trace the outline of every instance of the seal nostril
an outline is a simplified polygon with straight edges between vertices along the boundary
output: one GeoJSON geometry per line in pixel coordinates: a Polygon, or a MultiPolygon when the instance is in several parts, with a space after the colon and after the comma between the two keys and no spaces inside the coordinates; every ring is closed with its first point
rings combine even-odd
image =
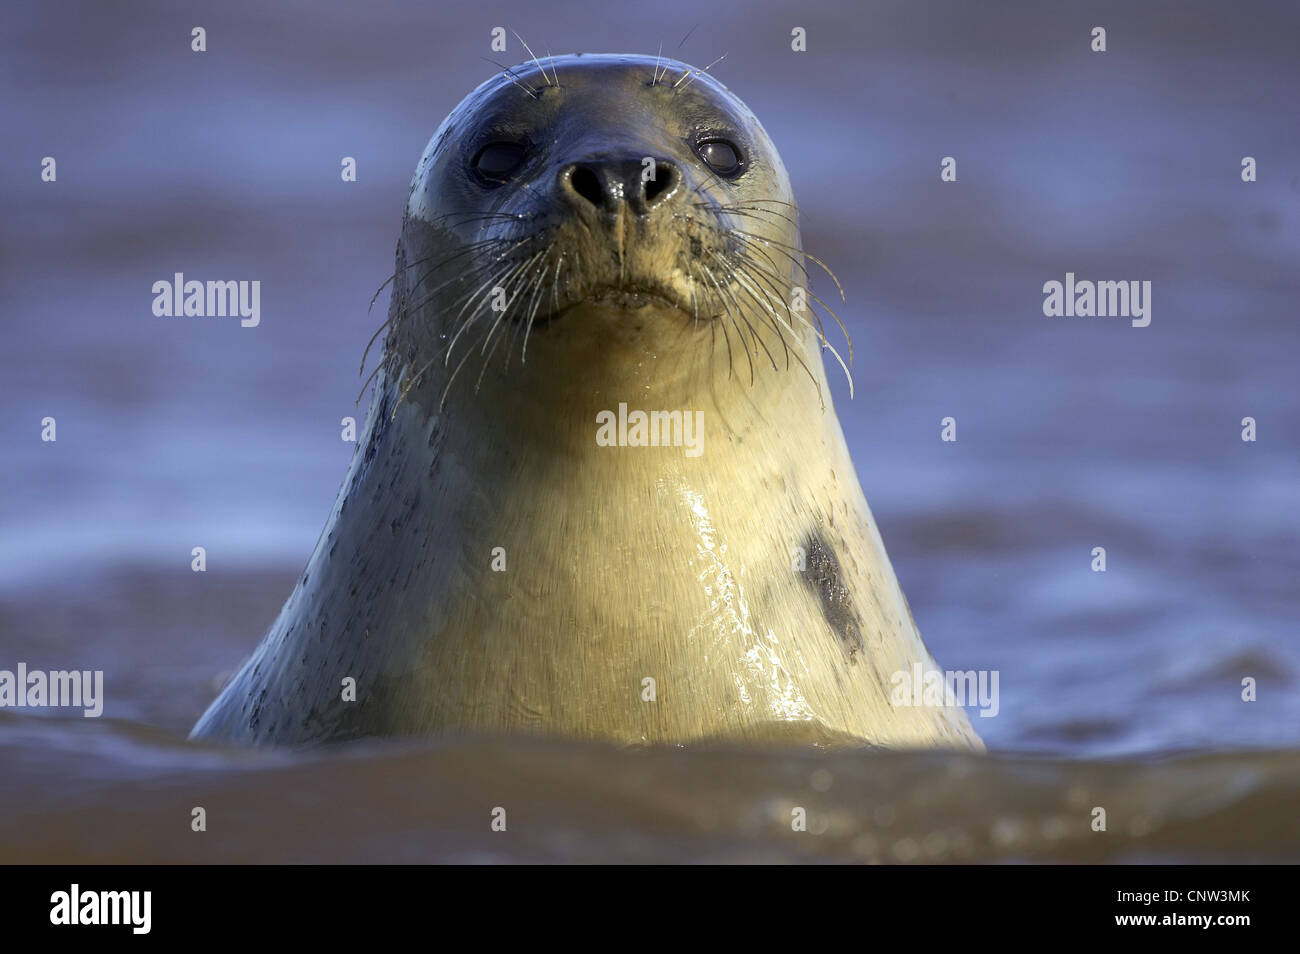
{"type": "Polygon", "coordinates": [[[644,197],[647,206],[653,206],[659,198],[671,192],[678,182],[679,174],[675,166],[668,163],[657,163],[655,178],[644,182],[644,197]]]}
{"type": "Polygon", "coordinates": [[[578,167],[570,174],[569,183],[574,191],[595,206],[600,208],[604,203],[605,196],[602,184],[598,176],[588,168],[578,167]]]}

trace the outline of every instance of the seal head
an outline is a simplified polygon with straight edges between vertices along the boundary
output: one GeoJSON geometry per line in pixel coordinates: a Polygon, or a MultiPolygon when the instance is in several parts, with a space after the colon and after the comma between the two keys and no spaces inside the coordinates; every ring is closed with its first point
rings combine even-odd
{"type": "Polygon", "coordinates": [[[423,155],[413,181],[398,256],[400,298],[407,304],[390,328],[389,353],[401,355],[417,377],[432,368],[413,363],[416,355],[444,358],[444,366],[481,372],[488,352],[526,362],[536,332],[579,307],[587,317],[564,331],[563,349],[594,347],[606,360],[589,366],[609,368],[611,386],[626,389],[625,365],[607,361],[621,350],[698,360],[702,357],[693,333],[720,315],[726,320],[705,330],[730,359],[748,367],[755,349],[786,364],[803,320],[791,324],[785,297],[798,248],[797,211],[780,157],[758,120],[742,102],[711,77],[678,63],[631,56],[585,56],[509,71],[477,88],[443,123],[423,155]]]}

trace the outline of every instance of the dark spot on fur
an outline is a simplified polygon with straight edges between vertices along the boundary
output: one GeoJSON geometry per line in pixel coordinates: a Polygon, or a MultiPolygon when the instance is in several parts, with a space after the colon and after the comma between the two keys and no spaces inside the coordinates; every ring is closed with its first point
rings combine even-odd
{"type": "Polygon", "coordinates": [[[805,582],[817,593],[825,619],[838,636],[851,664],[857,664],[856,655],[864,646],[860,624],[842,574],[840,563],[835,553],[818,530],[814,530],[803,543],[807,555],[807,568],[804,573],[805,582]]]}

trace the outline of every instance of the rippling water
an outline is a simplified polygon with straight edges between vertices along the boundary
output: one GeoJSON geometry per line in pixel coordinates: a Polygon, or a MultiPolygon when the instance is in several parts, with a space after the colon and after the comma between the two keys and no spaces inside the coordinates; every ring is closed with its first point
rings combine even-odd
{"type": "Polygon", "coordinates": [[[186,745],[187,729],[274,617],[322,527],[352,447],[338,440],[338,418],[355,412],[360,352],[385,310],[365,306],[388,273],[411,168],[439,119],[486,74],[488,20],[404,3],[223,4],[217,11],[156,2],[100,6],[55,1],[0,13],[5,215],[0,223],[0,402],[0,667],[103,668],[109,701],[99,722],[0,711],[0,860],[614,859],[775,860],[1298,860],[1300,397],[1294,378],[1300,351],[1300,131],[1293,119],[1300,11],[1285,3],[1093,5],[831,4],[656,4],[663,37],[568,0],[501,18],[551,50],[652,52],[697,27],[678,55],[713,69],[757,111],[782,152],[802,206],[806,242],[843,280],[856,352],[856,397],[834,396],[861,478],[923,635],[944,667],[1000,670],[1000,715],[975,720],[992,756],[831,751],[801,746],[634,751],[544,740],[461,739],[364,745],[309,755],[230,752],[186,745]],[[263,325],[161,322],[150,314],[151,282],[178,272],[263,281],[263,325]],[[1154,281],[1152,327],[1043,318],[1041,284],[1065,274],[1154,281]],[[1095,21],[1107,24],[1112,50],[1094,57],[1083,39],[1095,21]],[[809,53],[787,53],[793,16],[809,29],[809,53]],[[958,183],[937,183],[938,157],[958,157],[958,183]],[[190,836],[191,806],[209,808],[208,836],[190,836]],[[208,26],[209,54],[189,53],[192,25],[208,26]],[[340,156],[358,157],[359,182],[339,183],[340,156]],[[488,811],[507,807],[509,834],[488,833],[488,811]],[[59,158],[57,186],[37,179],[43,155],[59,158]],[[209,573],[189,572],[190,547],[208,547],[209,573]],[[958,417],[958,443],[938,441],[940,418],[958,417]],[[1258,157],[1259,182],[1239,181],[1241,156],[1258,157]],[[57,444],[37,440],[43,416],[59,419],[57,444]],[[808,809],[809,833],[789,831],[794,806],[808,809]],[[1090,572],[1092,547],[1107,547],[1107,573],[1090,572]],[[1238,440],[1245,415],[1258,419],[1259,441],[1238,440]],[[1096,805],[1108,810],[1108,833],[1087,826],[1096,805]],[[1240,701],[1243,677],[1258,680],[1258,702],[1240,701]]]}
{"type": "Polygon", "coordinates": [[[127,724],[42,726],[8,716],[0,720],[0,755],[7,768],[0,792],[6,819],[17,806],[23,821],[5,823],[3,861],[26,862],[392,862],[1035,862],[1294,862],[1300,855],[1294,808],[1300,795],[1300,754],[1289,752],[1223,753],[1102,761],[933,753],[833,751],[784,746],[627,749],[543,739],[451,738],[425,742],[352,745],[323,755],[212,750],[183,743],[181,738],[127,724]],[[206,809],[207,831],[189,831],[194,806],[206,809]],[[1093,808],[1106,809],[1107,831],[1092,831],[1093,808]],[[504,809],[505,831],[490,827],[497,809],[504,809]],[[800,808],[807,828],[793,829],[800,808]]]}

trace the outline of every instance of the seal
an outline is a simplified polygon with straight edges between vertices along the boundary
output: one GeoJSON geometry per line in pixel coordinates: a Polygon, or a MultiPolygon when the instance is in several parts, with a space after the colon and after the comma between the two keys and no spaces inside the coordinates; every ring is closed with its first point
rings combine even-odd
{"type": "Polygon", "coordinates": [[[473,91],[440,125],[414,171],[399,243],[383,346],[366,423],[326,528],[275,624],[192,731],[198,739],[298,745],[364,736],[523,730],[628,743],[803,737],[887,746],[983,747],[960,706],[898,704],[898,675],[937,669],[917,631],[856,476],[828,391],[822,351],[839,356],[824,330],[832,312],[810,286],[791,186],[776,149],[751,110],[706,71],[657,57],[570,55],[509,68],[473,91]]]}

